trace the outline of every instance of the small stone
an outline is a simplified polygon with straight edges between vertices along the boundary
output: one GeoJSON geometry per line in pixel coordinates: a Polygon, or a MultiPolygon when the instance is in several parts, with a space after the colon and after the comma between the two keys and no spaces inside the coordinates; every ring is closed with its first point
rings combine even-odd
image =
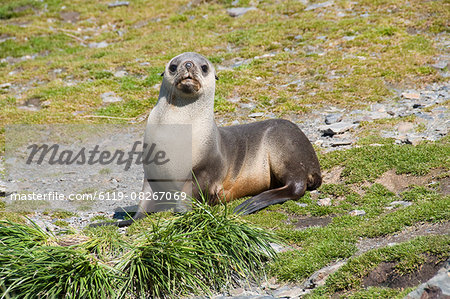
{"type": "Polygon", "coordinates": [[[274,290],[279,288],[281,285],[277,283],[277,282],[276,278],[272,277],[272,278],[268,280],[269,281],[263,283],[263,288],[268,289],[274,290]]]}
{"type": "Polygon", "coordinates": [[[246,109],[250,109],[251,110],[255,108],[256,108],[256,104],[252,103],[239,103],[240,108],[246,109]]]}
{"type": "Polygon", "coordinates": [[[341,122],[333,124],[324,126],[320,126],[319,129],[322,132],[323,136],[333,136],[336,134],[340,134],[355,128],[358,127],[358,124],[354,124],[349,122],[341,122]]]}
{"type": "Polygon", "coordinates": [[[403,122],[399,124],[398,123],[397,130],[400,133],[406,133],[414,129],[414,124],[409,122],[403,122]]]}
{"type": "Polygon", "coordinates": [[[127,1],[115,1],[117,2],[112,2],[108,4],[108,8],[111,8],[123,6],[129,6],[129,2],[127,1]]]}
{"type": "Polygon", "coordinates": [[[341,261],[335,264],[321,269],[317,271],[312,275],[303,283],[302,287],[305,289],[313,289],[317,287],[325,285],[325,283],[327,279],[331,274],[335,272],[341,267],[346,264],[346,261],[341,261]]]}
{"type": "Polygon", "coordinates": [[[314,10],[318,8],[323,8],[331,6],[334,4],[334,1],[325,1],[327,2],[318,3],[310,5],[309,6],[305,8],[305,12],[306,11],[314,10]]]}
{"type": "Polygon", "coordinates": [[[331,114],[328,114],[325,118],[325,123],[328,125],[339,122],[342,120],[342,116],[344,116],[340,113],[335,113],[331,114]]]}
{"type": "Polygon", "coordinates": [[[355,39],[357,37],[355,36],[345,36],[341,38],[346,41],[351,41],[355,39]]]}
{"type": "Polygon", "coordinates": [[[375,111],[371,112],[366,116],[370,117],[370,119],[375,120],[388,118],[392,117],[390,116],[392,115],[386,112],[382,112],[375,111]]]}
{"type": "Polygon", "coordinates": [[[403,98],[407,99],[416,100],[420,100],[420,93],[415,92],[407,93],[409,92],[405,92],[401,94],[403,98]]]}
{"type": "Polygon", "coordinates": [[[412,134],[407,134],[406,138],[403,140],[402,141],[407,144],[410,144],[415,146],[419,144],[424,140],[423,136],[412,134]]]}
{"type": "Polygon", "coordinates": [[[125,71],[122,70],[118,71],[114,73],[114,77],[120,78],[125,77],[128,73],[125,71]]]}
{"type": "Polygon", "coordinates": [[[403,201],[394,201],[390,203],[390,206],[395,206],[400,205],[404,207],[407,207],[412,205],[412,203],[411,202],[403,201]]]}
{"type": "Polygon", "coordinates": [[[421,108],[424,106],[422,104],[418,103],[414,103],[412,107],[412,108],[417,109],[417,108],[421,108]]]}
{"type": "Polygon", "coordinates": [[[68,12],[62,12],[60,13],[60,17],[62,18],[64,22],[71,23],[76,23],[79,21],[80,13],[74,11],[70,11],[68,12]]]}
{"type": "Polygon", "coordinates": [[[261,117],[265,114],[262,112],[257,112],[255,113],[249,114],[248,117],[253,118],[261,117]]]}
{"type": "Polygon", "coordinates": [[[314,191],[310,191],[310,196],[313,200],[317,200],[319,196],[319,191],[317,190],[312,190],[314,191]]]}
{"type": "Polygon", "coordinates": [[[88,44],[88,47],[91,48],[103,48],[108,47],[109,44],[107,42],[103,41],[99,43],[93,42],[88,44]]]}
{"type": "Polygon", "coordinates": [[[332,147],[345,146],[350,145],[354,142],[352,140],[348,139],[342,139],[340,140],[332,140],[330,144],[332,147]]]}
{"type": "Polygon", "coordinates": [[[281,298],[297,298],[305,294],[306,293],[303,288],[299,287],[294,287],[276,294],[276,297],[281,298]]]}
{"type": "Polygon", "coordinates": [[[233,289],[229,291],[229,294],[232,296],[237,296],[241,295],[246,291],[242,288],[235,288],[237,289],[233,289]]]}
{"type": "Polygon", "coordinates": [[[441,70],[446,68],[448,66],[448,62],[446,61],[440,61],[436,62],[437,63],[431,65],[433,68],[441,70]]]}
{"type": "Polygon", "coordinates": [[[0,85],[0,89],[8,89],[13,85],[10,83],[4,83],[0,85]]]}
{"type": "Polygon", "coordinates": [[[101,100],[102,98],[103,103],[110,103],[119,102],[123,100],[122,98],[118,96],[113,92],[106,92],[101,95],[101,100]]]}
{"type": "Polygon", "coordinates": [[[302,35],[297,35],[293,38],[296,40],[303,40],[304,39],[302,35]]]}
{"type": "Polygon", "coordinates": [[[296,202],[296,204],[300,207],[306,207],[309,205],[305,203],[300,203],[296,202]]]}
{"type": "Polygon", "coordinates": [[[366,212],[363,210],[354,210],[349,213],[351,217],[352,216],[362,216],[366,215],[366,212]]]}
{"type": "Polygon", "coordinates": [[[320,206],[331,206],[332,203],[331,198],[327,197],[327,198],[318,199],[317,204],[320,206]]]}
{"type": "Polygon", "coordinates": [[[40,104],[42,106],[40,107],[47,108],[51,105],[51,101],[47,100],[45,101],[40,104]]]}
{"type": "Polygon", "coordinates": [[[237,17],[241,16],[250,11],[256,10],[256,8],[254,7],[237,7],[235,8],[231,8],[227,9],[227,13],[232,17],[237,17]]]}

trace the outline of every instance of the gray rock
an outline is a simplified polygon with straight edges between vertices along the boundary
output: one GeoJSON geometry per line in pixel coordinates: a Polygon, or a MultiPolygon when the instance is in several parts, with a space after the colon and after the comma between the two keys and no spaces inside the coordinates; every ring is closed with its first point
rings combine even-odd
{"type": "Polygon", "coordinates": [[[450,295],[450,263],[448,260],[444,267],[440,269],[436,275],[432,278],[426,282],[422,284],[415,290],[408,294],[404,299],[410,299],[433,298],[448,298],[450,295]]]}
{"type": "Polygon", "coordinates": [[[256,104],[252,103],[239,103],[240,108],[246,109],[250,109],[251,110],[255,108],[256,108],[256,104]]]}
{"type": "Polygon", "coordinates": [[[355,39],[357,37],[355,36],[345,36],[341,38],[346,41],[351,41],[355,39]]]}
{"type": "Polygon", "coordinates": [[[390,203],[390,206],[396,206],[401,205],[399,206],[407,207],[412,205],[412,203],[407,201],[394,201],[390,203]]]}
{"type": "Polygon", "coordinates": [[[120,78],[125,77],[128,73],[126,71],[122,70],[118,71],[117,70],[114,74],[114,77],[120,78]]]}
{"type": "Polygon", "coordinates": [[[250,11],[256,10],[256,8],[254,7],[237,7],[235,8],[231,8],[227,9],[227,13],[232,17],[237,17],[241,16],[250,11]]]}
{"type": "Polygon", "coordinates": [[[298,298],[306,293],[303,288],[299,287],[294,287],[287,290],[277,293],[276,297],[283,298],[298,298]]]}
{"type": "Polygon", "coordinates": [[[331,198],[327,197],[327,198],[318,199],[317,204],[320,206],[331,206],[332,203],[331,198]]]}
{"type": "Polygon", "coordinates": [[[404,143],[414,145],[414,146],[419,144],[420,143],[424,140],[424,137],[422,135],[412,134],[407,134],[405,139],[403,141],[404,143]]]}
{"type": "Polygon", "coordinates": [[[406,133],[413,130],[414,126],[414,124],[409,122],[403,122],[399,124],[398,123],[397,130],[400,133],[406,133]]]}
{"type": "Polygon", "coordinates": [[[333,140],[330,142],[330,146],[333,147],[345,146],[350,145],[354,142],[353,141],[349,139],[342,139],[338,140],[333,140]]]}
{"type": "Polygon", "coordinates": [[[303,283],[302,287],[308,292],[317,287],[325,285],[325,283],[327,279],[331,274],[335,272],[341,267],[346,264],[346,261],[341,261],[337,263],[324,268],[317,271],[312,275],[303,283]]]}
{"type": "Polygon", "coordinates": [[[303,40],[304,39],[302,35],[297,35],[293,38],[296,40],[303,40]]]}
{"type": "Polygon", "coordinates": [[[318,8],[323,8],[328,7],[334,5],[334,1],[325,1],[327,2],[318,3],[310,5],[305,8],[305,12],[306,11],[314,10],[318,8]]]}
{"type": "Polygon", "coordinates": [[[325,119],[325,123],[328,125],[330,125],[341,121],[343,115],[340,113],[334,113],[326,115],[325,119]]]}
{"type": "Polygon", "coordinates": [[[389,113],[385,112],[382,112],[374,111],[367,114],[367,115],[370,119],[375,120],[389,118],[391,118],[391,116],[389,113]]]}
{"type": "Polygon", "coordinates": [[[252,113],[248,115],[248,117],[253,118],[261,117],[265,114],[262,112],[254,112],[256,113],[252,113]]]}
{"type": "Polygon", "coordinates": [[[115,1],[117,2],[112,2],[108,4],[108,8],[113,8],[123,6],[129,6],[129,2],[127,1],[115,1]]]}
{"type": "Polygon", "coordinates": [[[123,100],[122,98],[118,96],[113,92],[106,92],[102,94],[101,93],[101,98],[104,104],[105,103],[110,103],[119,102],[123,100]]]}
{"type": "Polygon", "coordinates": [[[229,291],[229,294],[232,296],[236,296],[243,295],[245,291],[245,289],[241,288],[235,288],[237,289],[233,289],[229,291]]]}
{"type": "Polygon", "coordinates": [[[405,92],[401,94],[402,97],[406,99],[416,100],[420,100],[420,93],[416,92],[405,92]]]}
{"type": "Polygon", "coordinates": [[[4,84],[0,84],[0,89],[8,89],[13,85],[10,83],[2,83],[4,84]]]}
{"type": "Polygon", "coordinates": [[[448,62],[446,61],[439,61],[431,65],[433,68],[441,70],[446,68],[448,66],[448,62]]]}
{"type": "Polygon", "coordinates": [[[300,203],[296,202],[296,204],[300,207],[306,207],[309,205],[305,203],[300,203]]]}
{"type": "Polygon", "coordinates": [[[358,127],[358,124],[354,124],[350,122],[341,122],[333,124],[324,126],[320,126],[319,129],[322,132],[323,136],[333,136],[336,134],[340,134],[350,130],[358,127]]]}
{"type": "Polygon", "coordinates": [[[349,211],[350,216],[362,216],[366,215],[366,212],[363,210],[354,210],[350,212],[349,211]]]}
{"type": "Polygon", "coordinates": [[[103,48],[108,47],[109,44],[107,42],[103,41],[98,43],[94,42],[90,43],[88,45],[89,48],[103,48]]]}

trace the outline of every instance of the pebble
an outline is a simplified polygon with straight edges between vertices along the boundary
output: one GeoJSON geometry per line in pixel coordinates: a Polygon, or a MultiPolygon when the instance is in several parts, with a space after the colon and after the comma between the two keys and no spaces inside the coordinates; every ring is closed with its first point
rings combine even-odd
{"type": "Polygon", "coordinates": [[[366,215],[366,212],[363,210],[354,210],[348,213],[350,214],[348,215],[353,216],[362,216],[366,215]]]}
{"type": "Polygon", "coordinates": [[[331,206],[332,203],[331,198],[327,197],[327,198],[318,199],[317,204],[320,206],[331,206]]]}
{"type": "Polygon", "coordinates": [[[238,17],[243,15],[250,11],[256,10],[256,8],[254,7],[234,7],[236,8],[231,8],[227,9],[227,13],[232,17],[238,17]]]}
{"type": "Polygon", "coordinates": [[[325,1],[327,2],[315,3],[317,4],[312,4],[306,7],[305,10],[306,11],[314,10],[318,8],[323,8],[328,7],[334,5],[334,1],[325,1]]]}
{"type": "Polygon", "coordinates": [[[120,78],[125,77],[128,73],[126,71],[120,70],[121,71],[117,71],[114,73],[114,77],[120,78]]]}
{"type": "Polygon", "coordinates": [[[112,2],[108,4],[108,8],[113,8],[123,6],[129,6],[129,2],[127,1],[115,1],[117,2],[112,2]]]}
{"type": "Polygon", "coordinates": [[[8,89],[13,85],[10,83],[2,83],[4,84],[0,84],[0,89],[8,89]]]}
{"type": "Polygon", "coordinates": [[[390,203],[390,206],[397,206],[399,205],[405,207],[411,206],[413,203],[406,201],[394,201],[390,203]]]}
{"type": "Polygon", "coordinates": [[[356,124],[349,122],[338,122],[340,123],[335,123],[330,125],[322,126],[319,127],[319,130],[322,132],[323,136],[333,136],[336,134],[340,134],[355,128],[359,126],[356,124]]]}
{"type": "Polygon", "coordinates": [[[252,118],[256,118],[261,117],[265,114],[262,112],[254,112],[256,113],[252,113],[248,115],[248,117],[252,118]]]}
{"type": "Polygon", "coordinates": [[[303,288],[299,287],[295,287],[279,292],[276,295],[276,297],[281,298],[297,298],[305,294],[307,294],[306,293],[303,288]]]}
{"type": "Polygon", "coordinates": [[[420,100],[420,93],[416,92],[405,92],[401,94],[402,97],[406,99],[416,100],[420,100]]]}
{"type": "Polygon", "coordinates": [[[94,42],[90,43],[88,45],[89,48],[104,48],[109,46],[109,44],[107,42],[103,41],[98,43],[94,42]]]}
{"type": "Polygon", "coordinates": [[[106,92],[102,94],[101,93],[101,98],[104,104],[105,103],[110,103],[119,102],[123,100],[122,98],[118,96],[113,92],[106,92]]]}
{"type": "Polygon", "coordinates": [[[448,62],[446,61],[439,61],[431,65],[433,68],[441,70],[446,68],[448,66],[448,62]]]}

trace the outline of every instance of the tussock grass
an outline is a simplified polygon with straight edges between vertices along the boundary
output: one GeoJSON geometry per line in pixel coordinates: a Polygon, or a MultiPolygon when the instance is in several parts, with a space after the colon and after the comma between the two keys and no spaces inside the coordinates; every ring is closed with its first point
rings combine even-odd
{"type": "Polygon", "coordinates": [[[47,244],[52,243],[57,244],[55,237],[50,235],[34,224],[31,226],[5,221],[0,222],[0,285],[1,295],[25,298],[31,298],[35,296],[48,297],[86,298],[175,297],[192,293],[208,293],[233,285],[237,280],[258,279],[267,261],[277,256],[269,243],[278,241],[269,233],[249,225],[230,212],[223,206],[210,207],[206,203],[194,202],[192,211],[180,216],[164,214],[165,218],[160,217],[150,222],[149,227],[142,226],[133,234],[126,236],[119,234],[116,227],[102,227],[90,229],[85,232],[91,238],[85,242],[67,247],[47,244]]]}

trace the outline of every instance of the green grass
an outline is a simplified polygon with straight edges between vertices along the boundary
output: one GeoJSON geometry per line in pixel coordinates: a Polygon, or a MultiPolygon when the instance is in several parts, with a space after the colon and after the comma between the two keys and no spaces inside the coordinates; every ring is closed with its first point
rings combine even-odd
{"type": "MultiPolygon", "coordinates": [[[[332,294],[339,291],[353,290],[361,288],[362,278],[382,262],[396,262],[395,272],[399,274],[410,273],[419,269],[428,259],[427,255],[432,255],[438,258],[438,261],[444,261],[448,259],[450,252],[449,253],[450,238],[447,236],[430,236],[428,237],[419,237],[409,242],[389,247],[369,251],[358,257],[350,259],[347,263],[335,273],[330,276],[326,283],[325,288],[327,294],[332,294]]],[[[376,291],[368,289],[364,293],[370,293],[376,291]]],[[[382,293],[387,293],[390,291],[386,290],[382,293]]]]}
{"type": "Polygon", "coordinates": [[[397,174],[405,174],[422,175],[426,174],[433,168],[442,167],[446,169],[450,168],[450,147],[448,143],[448,137],[435,143],[431,143],[421,144],[417,146],[388,145],[378,146],[365,146],[356,148],[346,151],[336,151],[321,159],[321,166],[325,169],[331,168],[338,165],[345,167],[342,176],[348,183],[358,183],[366,181],[373,181],[388,170],[395,169],[397,174]]]}
{"type": "Polygon", "coordinates": [[[204,203],[194,202],[192,211],[180,216],[169,213],[161,213],[148,220],[135,223],[141,227],[137,230],[129,230],[133,234],[126,236],[120,234],[116,227],[106,227],[90,228],[85,231],[84,242],[67,247],[56,245],[58,238],[48,234],[34,224],[29,226],[8,221],[0,221],[0,289],[2,296],[11,296],[29,298],[34,296],[51,297],[67,296],[71,298],[110,298],[115,294],[126,297],[130,296],[145,297],[176,297],[193,293],[209,293],[223,289],[235,279],[261,279],[265,263],[277,257],[269,242],[280,242],[270,233],[254,227],[241,220],[224,206],[211,207],[204,203]]]}

